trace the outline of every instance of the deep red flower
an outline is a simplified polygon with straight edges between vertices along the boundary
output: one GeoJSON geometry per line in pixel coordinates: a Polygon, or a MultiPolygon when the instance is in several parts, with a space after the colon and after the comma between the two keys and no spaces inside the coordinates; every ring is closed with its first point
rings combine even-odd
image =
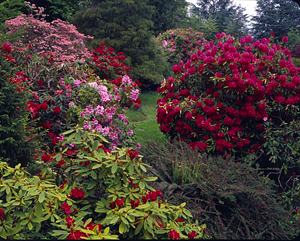
{"type": "Polygon", "coordinates": [[[198,236],[197,235],[195,232],[195,231],[188,233],[188,234],[189,239],[193,239],[198,236]]]}
{"type": "Polygon", "coordinates": [[[0,220],[3,221],[4,221],[5,217],[5,213],[3,209],[1,207],[0,212],[0,220]]]}
{"type": "Polygon", "coordinates": [[[45,163],[49,162],[51,160],[52,156],[49,154],[43,154],[41,158],[45,163]]]}
{"type": "Polygon", "coordinates": [[[39,105],[40,109],[47,110],[49,106],[48,105],[47,103],[43,102],[43,103],[39,105]]]}
{"type": "Polygon", "coordinates": [[[82,232],[79,230],[74,231],[72,230],[70,235],[69,235],[67,239],[71,240],[75,240],[82,239],[82,237],[87,237],[87,235],[83,232],[82,232]]]}
{"type": "Polygon", "coordinates": [[[70,207],[65,201],[64,204],[60,207],[62,208],[59,208],[64,210],[66,214],[71,214],[72,213],[71,209],[72,205],[70,207]]]}
{"type": "Polygon", "coordinates": [[[131,206],[133,209],[139,206],[140,204],[140,200],[136,201],[135,202],[132,198],[130,202],[131,204],[131,206]]]}
{"type": "Polygon", "coordinates": [[[85,191],[84,193],[82,189],[79,189],[78,191],[78,187],[75,187],[75,188],[71,190],[70,197],[77,198],[79,198],[83,200],[84,198],[85,191]]]}
{"type": "Polygon", "coordinates": [[[170,238],[173,239],[180,239],[180,235],[177,231],[173,230],[170,230],[169,235],[170,238]]]}
{"type": "Polygon", "coordinates": [[[58,114],[62,112],[61,111],[60,107],[54,107],[53,110],[54,114],[58,114]]]}

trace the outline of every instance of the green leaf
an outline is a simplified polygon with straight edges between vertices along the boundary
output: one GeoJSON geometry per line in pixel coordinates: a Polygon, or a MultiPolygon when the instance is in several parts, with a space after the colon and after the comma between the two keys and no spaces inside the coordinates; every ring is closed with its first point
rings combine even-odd
{"type": "Polygon", "coordinates": [[[89,186],[87,187],[89,190],[94,188],[96,185],[96,183],[95,182],[91,182],[87,185],[89,186]]]}
{"type": "Polygon", "coordinates": [[[45,192],[41,192],[39,196],[38,200],[41,204],[45,199],[45,192]]]}
{"type": "Polygon", "coordinates": [[[73,130],[69,130],[62,133],[62,135],[66,135],[71,133],[75,131],[75,129],[71,129],[73,130]]]}
{"type": "Polygon", "coordinates": [[[97,179],[97,174],[93,171],[91,171],[91,176],[93,179],[97,179]]]}
{"type": "Polygon", "coordinates": [[[143,222],[141,221],[135,230],[134,234],[137,235],[139,233],[143,226],[143,222]]]}
{"type": "Polygon", "coordinates": [[[122,234],[123,234],[125,229],[124,224],[125,223],[121,223],[119,226],[119,233],[122,234]]]}
{"type": "Polygon", "coordinates": [[[67,141],[69,141],[75,137],[76,133],[72,133],[69,137],[68,135],[67,141]]]}
{"type": "Polygon", "coordinates": [[[36,216],[36,217],[41,218],[43,213],[42,204],[39,202],[37,202],[36,205],[36,210],[35,208],[36,216]]]}
{"type": "Polygon", "coordinates": [[[21,218],[25,218],[27,216],[22,212],[18,211],[14,211],[14,214],[18,215],[17,216],[21,218]]]}
{"type": "Polygon", "coordinates": [[[92,169],[97,169],[101,167],[103,165],[101,164],[97,164],[93,166],[92,169]]]}
{"type": "MultiPolygon", "coordinates": [[[[88,218],[90,219],[86,220],[85,224],[84,225],[84,229],[92,220],[92,218],[88,218]]],[[[82,210],[82,209],[81,208],[81,210],[82,210]]]]}
{"type": "Polygon", "coordinates": [[[133,175],[134,169],[133,165],[131,163],[128,168],[129,174],[131,177],[133,175]]]}
{"type": "Polygon", "coordinates": [[[105,228],[105,229],[103,233],[103,235],[107,235],[109,232],[109,227],[105,228]]]}
{"type": "Polygon", "coordinates": [[[144,172],[148,172],[147,171],[143,164],[141,164],[140,167],[144,172]]]}
{"type": "Polygon", "coordinates": [[[114,217],[110,223],[111,224],[113,225],[114,224],[118,222],[119,218],[119,216],[116,216],[115,219],[114,217]]]}
{"type": "Polygon", "coordinates": [[[141,190],[144,190],[145,188],[145,183],[143,182],[139,182],[139,186],[141,190]]]}
{"type": "Polygon", "coordinates": [[[66,231],[62,230],[53,230],[53,233],[50,235],[55,236],[57,236],[65,234],[70,234],[66,231]]]}
{"type": "Polygon", "coordinates": [[[29,223],[28,224],[28,229],[31,231],[33,228],[33,226],[31,222],[29,223]]]}
{"type": "Polygon", "coordinates": [[[95,140],[92,147],[93,150],[96,151],[98,147],[98,141],[95,140]]]}
{"type": "Polygon", "coordinates": [[[115,161],[112,166],[111,173],[112,171],[112,175],[113,174],[117,171],[118,165],[117,161],[116,163],[115,161]]]}

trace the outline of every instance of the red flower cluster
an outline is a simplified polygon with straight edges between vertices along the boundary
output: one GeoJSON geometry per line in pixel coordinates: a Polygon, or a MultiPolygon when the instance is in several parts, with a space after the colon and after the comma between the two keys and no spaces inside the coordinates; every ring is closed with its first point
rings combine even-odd
{"type": "Polygon", "coordinates": [[[131,160],[135,158],[136,157],[137,159],[138,155],[137,151],[133,152],[130,150],[128,150],[128,153],[131,160]]]}
{"type": "Polygon", "coordinates": [[[86,193],[82,191],[84,190],[80,189],[78,191],[78,187],[75,187],[75,188],[71,190],[70,197],[76,198],[80,198],[82,201],[84,198],[84,194],[86,193]]]}
{"type": "MultiPolygon", "coordinates": [[[[242,37],[239,42],[223,33],[215,36],[220,40],[216,45],[212,42],[206,44],[185,63],[173,66],[174,77],[170,77],[157,89],[162,99],[158,99],[157,120],[160,125],[160,130],[172,139],[176,138],[179,133],[182,141],[187,141],[192,148],[202,151],[213,150],[223,154],[243,148],[250,152],[257,150],[262,144],[265,132],[264,123],[274,111],[284,105],[296,105],[300,103],[300,68],[296,68],[290,60],[290,53],[283,45],[271,43],[269,38],[254,42],[251,36],[242,37]],[[248,137],[254,132],[254,136],[248,137]]],[[[287,42],[287,37],[282,40],[287,42]]]]}
{"type": "Polygon", "coordinates": [[[115,201],[110,203],[110,208],[113,209],[117,207],[120,209],[121,207],[122,209],[125,199],[123,198],[120,200],[115,200],[115,201]]]}
{"type": "Polygon", "coordinates": [[[140,200],[136,201],[135,202],[132,198],[130,202],[131,204],[131,206],[133,209],[139,206],[140,204],[140,200]]]}
{"type": "Polygon", "coordinates": [[[62,209],[66,212],[64,213],[67,214],[67,215],[72,213],[71,209],[72,205],[71,206],[69,205],[65,202],[64,203],[61,207],[60,209],[62,209]]]}
{"type": "Polygon", "coordinates": [[[169,235],[170,238],[173,239],[180,239],[180,235],[177,231],[173,230],[170,230],[169,235]]]}
{"type": "Polygon", "coordinates": [[[195,231],[188,233],[188,234],[189,239],[193,239],[198,236],[197,235],[195,232],[195,231]]]}
{"type": "Polygon", "coordinates": [[[69,235],[67,239],[72,240],[76,240],[81,239],[87,237],[87,233],[86,235],[85,233],[80,231],[81,230],[77,230],[75,231],[71,230],[71,234],[69,235]]]}
{"type": "Polygon", "coordinates": [[[53,110],[54,114],[58,114],[62,112],[61,111],[60,107],[56,106],[58,107],[55,107],[51,110],[53,110]]]}
{"type": "Polygon", "coordinates": [[[3,209],[0,209],[0,220],[3,221],[5,220],[5,213],[3,209]]]}
{"type": "Polygon", "coordinates": [[[147,196],[142,197],[142,202],[145,204],[148,200],[152,201],[156,201],[158,196],[162,196],[161,190],[160,188],[157,192],[157,189],[153,188],[156,190],[152,192],[151,191],[147,191],[149,192],[145,195],[147,196]]]}

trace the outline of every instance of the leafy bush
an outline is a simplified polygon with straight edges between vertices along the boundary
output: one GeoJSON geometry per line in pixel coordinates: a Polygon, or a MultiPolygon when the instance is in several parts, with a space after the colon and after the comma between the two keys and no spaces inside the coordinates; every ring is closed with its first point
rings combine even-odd
{"type": "Polygon", "coordinates": [[[146,175],[146,166],[136,151],[132,151],[131,148],[119,149],[110,153],[105,150],[102,143],[107,141],[103,136],[94,132],[90,132],[81,127],[77,127],[62,134],[68,135],[62,145],[61,151],[48,161],[48,165],[55,178],[57,187],[46,173],[46,168],[38,177],[28,178],[20,170],[20,165],[14,168],[8,168],[1,162],[2,173],[5,180],[1,179],[0,190],[5,192],[1,198],[0,209],[2,237],[23,238],[27,235],[26,231],[35,228],[35,233],[27,234],[33,237],[40,230],[42,222],[48,222],[47,230],[43,229],[43,237],[49,237],[49,234],[60,239],[71,239],[86,238],[90,239],[119,238],[170,238],[174,239],[185,238],[208,238],[209,236],[205,234],[206,226],[189,223],[189,219],[192,215],[185,207],[185,203],[178,206],[172,205],[158,198],[162,195],[160,190],[153,189],[147,182],[157,179],[146,175]],[[27,185],[31,188],[23,188],[27,185]]]}
{"type": "Polygon", "coordinates": [[[36,137],[41,137],[41,134],[37,135],[36,133],[38,130],[34,128],[35,122],[29,119],[29,114],[26,110],[25,104],[28,100],[29,89],[22,87],[22,83],[28,80],[26,79],[21,72],[15,72],[1,55],[1,53],[8,54],[11,50],[9,46],[5,45],[0,48],[0,109],[0,160],[5,161],[13,165],[20,163],[25,166],[29,163],[33,161],[33,155],[40,142],[35,142],[36,137]]]}
{"type": "Polygon", "coordinates": [[[147,146],[143,147],[140,152],[145,156],[144,161],[152,167],[148,170],[160,179],[152,185],[161,188],[165,198],[175,203],[184,201],[191,210],[193,217],[201,223],[207,223],[207,230],[214,239],[290,239],[295,237],[299,232],[298,224],[291,215],[292,211],[288,211],[284,209],[274,190],[275,186],[273,181],[266,177],[262,176],[258,168],[253,168],[246,164],[236,161],[232,158],[225,158],[202,155],[197,151],[192,149],[184,142],[171,143],[164,145],[154,142],[149,142],[147,146]]]}

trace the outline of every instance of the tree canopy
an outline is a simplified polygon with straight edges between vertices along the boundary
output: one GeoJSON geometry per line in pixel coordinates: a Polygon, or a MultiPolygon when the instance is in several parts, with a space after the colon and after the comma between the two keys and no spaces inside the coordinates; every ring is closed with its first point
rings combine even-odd
{"type": "Polygon", "coordinates": [[[257,6],[256,11],[257,15],[252,18],[253,22],[252,34],[255,39],[260,39],[269,37],[272,31],[275,35],[275,40],[280,40],[287,35],[291,28],[294,26],[295,30],[300,28],[300,9],[299,5],[295,2],[291,0],[257,0],[257,6]]]}
{"type": "Polygon", "coordinates": [[[158,50],[155,46],[155,42],[151,30],[153,27],[153,22],[151,21],[155,11],[155,7],[149,4],[149,0],[107,0],[95,1],[91,0],[83,3],[83,9],[75,13],[70,19],[71,23],[77,26],[78,30],[84,34],[94,36],[94,39],[88,42],[87,45],[90,48],[97,48],[101,42],[114,48],[118,52],[122,51],[127,58],[125,62],[127,66],[132,66],[134,69],[131,74],[133,78],[139,79],[144,85],[150,82],[160,83],[163,79],[162,72],[163,65],[161,58],[157,57],[158,50]]]}

